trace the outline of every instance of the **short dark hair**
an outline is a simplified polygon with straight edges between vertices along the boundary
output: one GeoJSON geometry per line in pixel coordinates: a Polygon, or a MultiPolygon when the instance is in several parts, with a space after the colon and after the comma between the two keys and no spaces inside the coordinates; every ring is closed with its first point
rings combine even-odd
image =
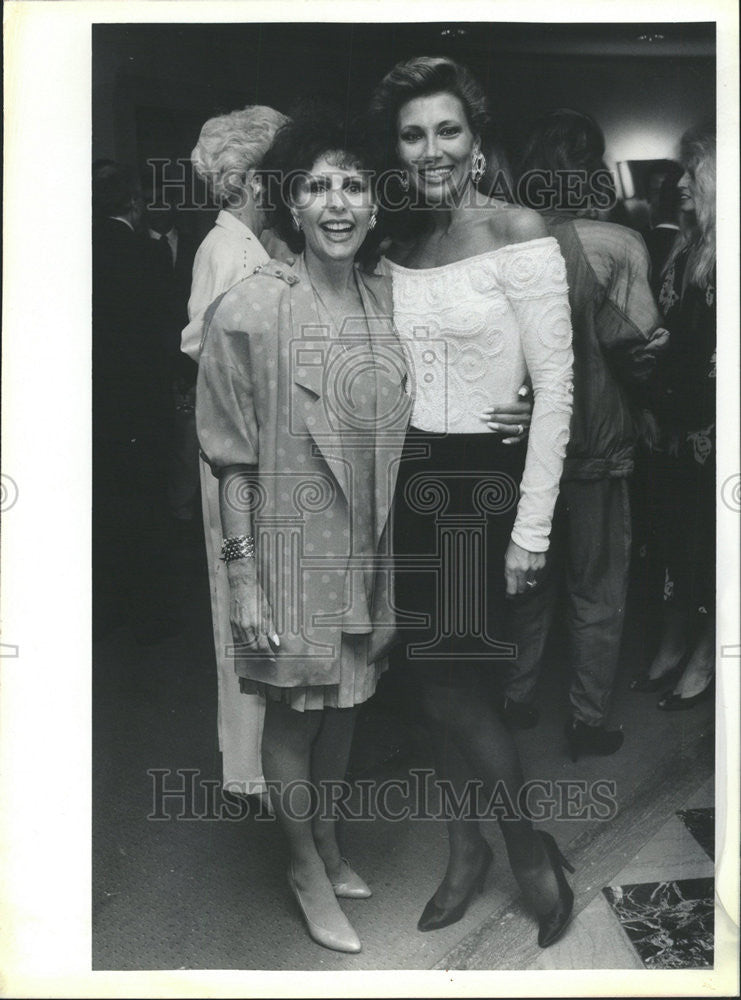
{"type": "Polygon", "coordinates": [[[485,137],[491,126],[491,119],[486,95],[470,71],[464,66],[447,57],[433,56],[420,56],[399,63],[384,77],[373,93],[368,108],[368,115],[378,156],[384,158],[386,164],[394,162],[397,139],[397,116],[403,105],[416,98],[441,93],[450,93],[460,100],[472,133],[485,137]]]}
{"type": "Polygon", "coordinates": [[[267,214],[267,223],[294,252],[301,252],[305,246],[304,233],[296,231],[291,218],[291,190],[301,172],[308,172],[323,155],[334,154],[334,163],[340,168],[355,168],[369,171],[373,183],[373,174],[370,168],[370,157],[357,122],[346,122],[329,108],[312,106],[299,110],[288,123],[279,130],[257,173],[264,185],[264,203],[267,214]]]}
{"type": "Polygon", "coordinates": [[[680,199],[678,183],[684,171],[678,163],[671,163],[667,165],[666,172],[661,181],[656,200],[656,207],[657,221],[664,221],[677,222],[680,206],[680,199]]]}
{"type": "Polygon", "coordinates": [[[123,215],[129,212],[140,193],[139,183],[134,169],[126,165],[109,161],[97,161],[93,164],[92,187],[92,201],[93,217],[97,219],[123,215]]]}

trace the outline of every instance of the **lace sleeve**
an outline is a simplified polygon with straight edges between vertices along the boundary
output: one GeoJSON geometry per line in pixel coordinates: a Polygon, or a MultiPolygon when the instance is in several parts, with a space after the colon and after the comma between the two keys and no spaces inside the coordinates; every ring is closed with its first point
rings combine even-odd
{"type": "Polygon", "coordinates": [[[572,376],[573,364],[571,320],[565,264],[556,239],[547,237],[513,246],[511,251],[500,256],[503,286],[517,318],[523,351],[533,388],[534,402],[526,460],[517,515],[512,534],[513,541],[528,551],[541,552],[548,550],[551,525],[568,440],[572,406],[572,376]]]}

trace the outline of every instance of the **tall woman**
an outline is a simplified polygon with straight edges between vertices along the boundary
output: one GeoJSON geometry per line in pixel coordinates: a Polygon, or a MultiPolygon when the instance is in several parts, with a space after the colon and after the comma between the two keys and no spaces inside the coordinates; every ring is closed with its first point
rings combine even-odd
{"type": "Polygon", "coordinates": [[[277,180],[277,226],[299,256],[293,268],[272,262],[238,284],[212,306],[201,356],[196,404],[200,443],[219,481],[224,539],[222,551],[231,590],[231,619],[237,645],[235,662],[244,693],[260,692],[266,699],[262,765],[290,851],[288,879],[312,938],[326,947],[354,953],[361,945],[335,897],[367,897],[371,892],[343,857],[338,844],[333,803],[324,793],[345,776],[357,706],[372,695],[394,632],[390,566],[376,557],[388,551],[387,520],[409,412],[403,356],[390,320],[391,298],[386,278],[360,273],[354,261],[376,219],[373,192],[361,153],[348,144],[343,130],[320,118],[306,118],[282,128],[264,165],[277,180]]]}
{"type": "MultiPolygon", "coordinates": [[[[537,585],[543,567],[568,435],[571,406],[571,330],[564,261],[538,214],[489,197],[477,189],[487,170],[483,143],[490,122],[485,97],[467,70],[448,59],[422,57],[398,65],[382,80],[371,101],[370,118],[388,166],[401,168],[401,192],[386,186],[397,206],[408,191],[406,219],[408,223],[388,252],[386,265],[393,280],[394,319],[408,352],[415,395],[409,437],[399,476],[395,529],[399,612],[429,624],[406,633],[406,653],[432,737],[438,774],[462,789],[473,780],[479,781],[486,798],[504,787],[511,802],[517,803],[523,777],[516,747],[493,708],[492,680],[499,659],[511,651],[502,646],[504,598],[537,585]],[[528,449],[506,444],[490,433],[484,413],[492,401],[514,402],[526,373],[532,381],[534,400],[528,449]]],[[[564,861],[552,836],[534,831],[522,804],[500,822],[513,872],[540,923],[539,942],[545,948],[561,934],[570,916],[574,898],[561,869],[564,861]]],[[[419,930],[431,930],[458,921],[485,878],[492,856],[476,822],[453,818],[448,822],[450,853],[446,875],[420,917],[419,930]]]]}
{"type": "MultiPolygon", "coordinates": [[[[196,253],[188,312],[190,322],[182,334],[181,349],[197,363],[200,355],[205,311],[215,298],[270,259],[259,240],[264,227],[264,215],[260,206],[261,185],[255,173],[279,128],[287,121],[285,116],[269,107],[249,106],[241,110],[209,119],[204,125],[191,158],[197,174],[204,180],[216,201],[222,206],[214,225],[196,253]]],[[[226,654],[232,637],[229,620],[229,590],[223,563],[218,559],[222,538],[217,483],[203,459],[200,463],[201,491],[218,684],[218,732],[222,761],[224,786],[234,791],[259,792],[264,789],[260,753],[264,711],[258,696],[240,698],[232,658],[226,654]]]]}
{"type": "Polygon", "coordinates": [[[715,228],[716,141],[714,124],[691,128],[681,139],[681,156],[684,172],[679,182],[681,232],[665,270],[665,277],[659,300],[670,335],[669,347],[659,368],[658,416],[662,435],[662,451],[656,456],[659,467],[658,492],[660,525],[666,568],[665,604],[661,642],[646,679],[635,684],[634,688],[652,691],[666,689],[658,708],[671,711],[690,708],[711,694],[715,657],[715,503],[716,377],[715,228]]]}

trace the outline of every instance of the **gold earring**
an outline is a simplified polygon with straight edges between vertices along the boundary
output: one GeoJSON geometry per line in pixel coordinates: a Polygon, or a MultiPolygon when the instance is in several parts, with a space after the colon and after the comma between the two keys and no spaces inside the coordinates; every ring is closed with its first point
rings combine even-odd
{"type": "Polygon", "coordinates": [[[375,228],[377,221],[377,212],[374,210],[371,216],[368,228],[370,232],[375,228]]]}
{"type": "Polygon", "coordinates": [[[295,215],[291,214],[292,223],[296,231],[299,232],[303,229],[300,221],[295,215]]]}

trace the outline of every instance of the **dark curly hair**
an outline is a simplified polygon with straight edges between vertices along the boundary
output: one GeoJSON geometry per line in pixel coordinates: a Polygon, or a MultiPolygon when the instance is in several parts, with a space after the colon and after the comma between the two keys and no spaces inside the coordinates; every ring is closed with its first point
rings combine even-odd
{"type": "MultiPolygon", "coordinates": [[[[371,159],[358,122],[347,122],[330,107],[312,104],[300,107],[289,123],[280,128],[258,172],[264,184],[264,203],[268,224],[295,253],[301,252],[305,245],[304,234],[294,228],[291,216],[292,190],[299,176],[310,171],[319,158],[327,155],[337,167],[344,169],[358,169],[368,173],[374,186],[375,178],[371,166],[371,159]]],[[[364,256],[366,245],[372,240],[369,235],[357,257],[364,256]]]]}

